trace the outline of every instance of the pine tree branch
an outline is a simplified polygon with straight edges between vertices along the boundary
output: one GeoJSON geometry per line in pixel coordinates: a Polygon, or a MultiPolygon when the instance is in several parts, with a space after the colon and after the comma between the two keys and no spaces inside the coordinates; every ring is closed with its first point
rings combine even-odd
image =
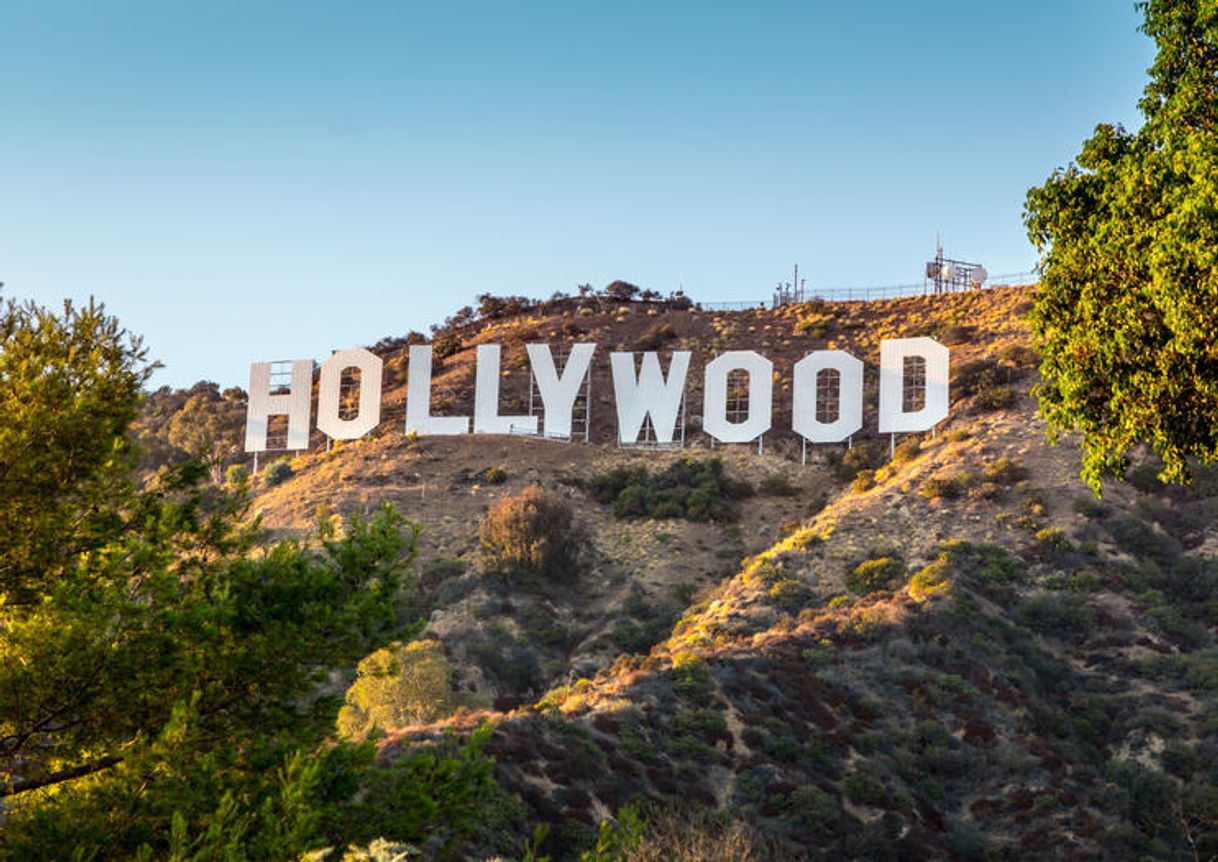
{"type": "Polygon", "coordinates": [[[121,762],[124,758],[117,756],[108,756],[90,763],[78,765],[43,776],[27,779],[19,779],[10,783],[8,787],[0,788],[0,798],[13,796],[33,790],[50,786],[83,777],[109,768],[121,762]]]}

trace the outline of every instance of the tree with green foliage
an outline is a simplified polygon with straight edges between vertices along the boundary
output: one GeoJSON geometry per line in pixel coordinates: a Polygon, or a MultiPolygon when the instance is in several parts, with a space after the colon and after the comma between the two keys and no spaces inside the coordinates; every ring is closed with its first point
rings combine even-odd
{"type": "Polygon", "coordinates": [[[66,306],[62,314],[10,301],[0,307],[0,408],[6,417],[0,428],[0,801],[5,817],[0,859],[81,858],[293,858],[310,849],[384,837],[406,840],[458,834],[492,781],[479,749],[485,737],[400,758],[394,768],[374,765],[373,746],[329,743],[340,700],[319,684],[331,669],[352,663],[398,635],[418,529],[387,508],[368,518],[352,516],[341,536],[270,544],[249,512],[245,483],[226,489],[208,482],[209,465],[195,460],[164,470],[146,486],[136,482],[130,432],[150,370],[142,346],[98,305],[66,306]],[[400,794],[379,813],[361,802],[356,790],[373,786],[400,794]]]}
{"type": "Polygon", "coordinates": [[[1041,414],[1056,431],[1082,432],[1083,477],[1098,495],[1105,476],[1123,477],[1132,447],[1147,441],[1164,460],[1163,481],[1187,482],[1192,458],[1208,464],[1218,460],[1218,345],[1212,337],[1213,320],[1218,319],[1218,91],[1218,6],[1201,0],[1154,0],[1137,4],[1144,14],[1143,31],[1155,41],[1158,51],[1139,107],[1146,121],[1137,132],[1100,124],[1074,163],[1029,192],[1024,218],[1031,238],[1042,254],[1042,282],[1031,315],[1035,343],[1043,358],[1038,396],[1041,414]]]}
{"type": "Polygon", "coordinates": [[[193,387],[188,398],[169,420],[166,430],[168,443],[192,456],[202,455],[212,466],[212,479],[219,484],[225,466],[242,454],[246,401],[243,390],[232,388],[221,393],[215,384],[201,383],[193,387]]]}
{"type": "Polygon", "coordinates": [[[406,725],[430,722],[451,714],[459,704],[459,699],[451,686],[452,670],[444,654],[443,646],[435,640],[419,640],[404,644],[396,642],[369,655],[359,662],[357,679],[348,690],[345,704],[339,714],[338,727],[345,736],[355,738],[364,736],[375,729],[388,730],[406,725]]]}

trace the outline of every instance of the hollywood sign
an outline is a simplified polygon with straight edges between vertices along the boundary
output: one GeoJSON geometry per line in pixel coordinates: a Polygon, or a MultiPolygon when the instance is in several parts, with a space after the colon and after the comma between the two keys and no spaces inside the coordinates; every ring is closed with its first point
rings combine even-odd
{"type": "MultiPolygon", "coordinates": [[[[506,415],[500,412],[501,347],[495,343],[477,346],[474,409],[471,416],[436,416],[431,413],[432,346],[415,344],[409,348],[405,433],[423,436],[468,434],[498,434],[526,434],[569,439],[576,401],[591,367],[596,343],[575,343],[561,371],[547,343],[525,346],[544,415],[506,415]]],[[[929,430],[948,415],[949,349],[931,338],[921,337],[881,341],[878,424],[879,433],[911,433],[929,430]],[[918,388],[917,409],[906,409],[906,394],[911,380],[918,388]]],[[[839,443],[861,430],[863,418],[863,362],[841,350],[816,350],[795,363],[792,390],[792,429],[811,443],[839,443]],[[818,383],[824,375],[836,376],[836,409],[818,410],[818,383]]],[[[721,354],[704,366],[702,430],[721,443],[752,443],[772,428],[774,364],[753,350],[735,350],[721,354]],[[741,420],[729,416],[729,375],[742,371],[747,377],[747,415],[741,420]]],[[[648,419],[657,443],[672,443],[684,397],[692,352],[674,351],[665,375],[656,352],[644,352],[639,367],[632,352],[610,352],[619,444],[636,444],[648,419]]],[[[358,439],[380,424],[383,359],[363,348],[336,351],[320,365],[317,429],[336,441],[358,439]],[[342,374],[353,369],[358,371],[358,409],[353,417],[341,415],[342,374]]],[[[245,444],[246,452],[267,451],[268,423],[272,416],[287,416],[286,450],[307,450],[310,426],[313,360],[291,362],[291,383],[271,390],[271,362],[251,365],[245,444]]]]}

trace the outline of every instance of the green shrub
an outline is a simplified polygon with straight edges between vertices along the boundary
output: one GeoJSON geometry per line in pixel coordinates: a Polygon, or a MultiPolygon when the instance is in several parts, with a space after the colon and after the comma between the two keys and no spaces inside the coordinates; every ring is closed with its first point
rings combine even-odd
{"type": "Polygon", "coordinates": [[[892,557],[885,556],[877,559],[873,559],[862,562],[847,576],[846,585],[849,590],[858,595],[866,595],[889,587],[905,574],[905,566],[903,562],[892,557]]]}
{"type": "Polygon", "coordinates": [[[374,729],[387,730],[414,724],[430,722],[450,714],[458,704],[450,683],[451,671],[441,644],[432,640],[419,640],[407,644],[395,643],[376,651],[359,662],[357,679],[347,691],[346,702],[338,716],[338,729],[344,737],[360,739],[374,729]]]}
{"type": "Polygon", "coordinates": [[[695,708],[678,711],[673,718],[673,731],[676,736],[691,736],[711,745],[718,739],[728,734],[727,724],[725,718],[721,712],[712,708],[695,708]]]}
{"type": "Polygon", "coordinates": [[[572,574],[577,567],[580,539],[570,505],[565,498],[532,485],[518,494],[501,497],[479,527],[479,542],[484,561],[493,569],[504,572],[536,573],[552,577],[572,574]]]}
{"type": "Polygon", "coordinates": [[[451,332],[439,332],[432,341],[433,357],[433,361],[446,359],[460,351],[463,347],[460,337],[451,332]]]}
{"type": "Polygon", "coordinates": [[[872,773],[868,771],[855,771],[846,776],[843,782],[843,789],[847,797],[854,803],[869,805],[878,805],[885,799],[885,789],[883,783],[872,773]]]}
{"type": "Polygon", "coordinates": [[[872,489],[876,486],[875,471],[868,469],[863,469],[856,474],[851,485],[853,491],[857,493],[862,493],[872,489]]]}
{"type": "Polygon", "coordinates": [[[843,480],[852,480],[861,470],[875,470],[884,464],[883,454],[880,447],[874,442],[862,442],[852,445],[840,458],[835,469],[839,478],[843,480]]]}
{"type": "Polygon", "coordinates": [[[951,390],[961,397],[970,397],[1009,381],[1009,370],[993,359],[980,359],[961,364],[952,368],[951,390]]]}
{"type": "Polygon", "coordinates": [[[945,832],[945,840],[954,857],[963,860],[980,860],[985,858],[987,843],[984,831],[975,823],[956,817],[949,817],[945,832]]]}
{"type": "Polygon", "coordinates": [[[1035,595],[1024,600],[1019,606],[1016,612],[1016,619],[1022,624],[1042,633],[1062,636],[1067,635],[1081,635],[1085,633],[1093,618],[1093,614],[1080,597],[1072,593],[1049,592],[1035,595]]]}
{"type": "Polygon", "coordinates": [[[1165,603],[1154,606],[1148,610],[1148,615],[1154,622],[1158,630],[1169,639],[1187,649],[1196,649],[1204,644],[1207,638],[1205,626],[1187,618],[1185,609],[1165,603]]]}
{"type": "Polygon", "coordinates": [[[234,464],[229,466],[225,472],[224,481],[225,485],[230,488],[237,488],[245,486],[248,482],[249,478],[249,472],[242,464],[234,464]]]}
{"type": "Polygon", "coordinates": [[[798,492],[798,488],[785,473],[769,474],[760,481],[759,488],[761,493],[767,496],[795,496],[798,492]]]}
{"type": "Polygon", "coordinates": [[[986,544],[975,544],[964,541],[952,541],[941,546],[941,555],[950,562],[954,572],[967,577],[981,584],[990,583],[1010,583],[1020,580],[1024,575],[1025,567],[1022,561],[1009,555],[1002,547],[986,544]]]}
{"type": "Polygon", "coordinates": [[[477,637],[468,643],[467,654],[500,683],[501,692],[519,695],[536,690],[543,677],[537,650],[524,642],[517,642],[503,629],[494,629],[490,638],[477,637]]]}
{"type": "Polygon", "coordinates": [[[273,487],[278,486],[292,477],[293,471],[290,461],[287,457],[281,457],[266,466],[263,472],[263,481],[267,487],[273,487]]]}
{"type": "Polygon", "coordinates": [[[803,550],[808,550],[824,543],[825,539],[822,534],[811,529],[805,528],[795,533],[790,537],[790,541],[793,547],[803,550]]]}
{"type": "Polygon", "coordinates": [[[1108,763],[1104,776],[1125,791],[1128,814],[1143,832],[1151,836],[1161,833],[1174,834],[1177,828],[1177,815],[1175,811],[1177,792],[1176,784],[1161,772],[1130,760],[1113,760],[1108,763]]]}
{"type": "Polygon", "coordinates": [[[1119,548],[1132,556],[1151,559],[1161,566],[1172,565],[1180,555],[1182,550],[1180,544],[1171,536],[1156,530],[1148,524],[1132,516],[1117,516],[1105,520],[1104,525],[1119,548]]]}
{"type": "Polygon", "coordinates": [[[918,601],[923,601],[934,595],[945,592],[950,588],[951,578],[951,565],[945,556],[931,563],[914,575],[909,584],[909,590],[911,597],[918,601]]]}
{"type": "Polygon", "coordinates": [[[694,653],[682,652],[673,656],[673,687],[676,693],[694,702],[704,702],[710,695],[712,678],[710,670],[704,659],[694,653]]]}
{"type": "Polygon", "coordinates": [[[1041,545],[1051,550],[1059,552],[1067,552],[1072,550],[1073,546],[1069,539],[1061,528],[1053,527],[1045,527],[1036,532],[1034,538],[1041,545]]]}
{"type": "Polygon", "coordinates": [[[1094,520],[1103,518],[1107,513],[1107,509],[1100,503],[1092,497],[1077,497],[1073,502],[1073,508],[1079,514],[1089,519],[1094,520]]]}
{"type": "Polygon", "coordinates": [[[724,472],[722,461],[718,457],[701,460],[686,455],[659,472],[653,472],[641,465],[619,467],[591,478],[586,485],[593,499],[611,506],[614,515],[621,518],[681,518],[701,522],[720,522],[734,520],[738,515],[736,502],[752,494],[752,488],[746,483],[730,479],[724,472]]]}
{"type": "Polygon", "coordinates": [[[920,493],[929,499],[953,499],[963,496],[976,481],[976,476],[966,471],[961,471],[950,475],[942,474],[929,477],[923,482],[920,493]]]}
{"type": "Polygon", "coordinates": [[[838,813],[838,804],[835,797],[815,786],[810,784],[797,787],[789,796],[790,809],[795,816],[805,823],[813,826],[826,824],[834,819],[838,813]]]}
{"type": "Polygon", "coordinates": [[[973,409],[979,411],[989,411],[1009,408],[1014,404],[1017,398],[1017,393],[1013,388],[1006,386],[997,386],[980,392],[973,398],[973,409]]]}
{"type": "Polygon", "coordinates": [[[1145,494],[1155,494],[1163,491],[1166,486],[1159,477],[1162,467],[1158,464],[1144,462],[1128,470],[1125,475],[1125,480],[1137,490],[1145,494]]]}
{"type": "Polygon", "coordinates": [[[921,452],[922,441],[919,437],[913,436],[903,440],[895,447],[893,461],[894,463],[901,464],[909,462],[915,459],[921,452]]]}
{"type": "Polygon", "coordinates": [[[1160,587],[1176,598],[1197,606],[1202,606],[1218,597],[1218,560],[1210,557],[1200,557],[1186,556],[1179,559],[1163,573],[1160,587]]]}
{"type": "Polygon", "coordinates": [[[1028,470],[1016,459],[1002,457],[985,465],[983,469],[984,478],[989,481],[1001,486],[1008,486],[1027,478],[1028,470]]]}
{"type": "Polygon", "coordinates": [[[487,469],[484,474],[485,481],[490,484],[502,484],[507,478],[507,471],[505,467],[501,466],[495,466],[487,469]]]}
{"type": "Polygon", "coordinates": [[[768,594],[771,601],[779,607],[785,610],[792,611],[800,607],[808,597],[808,592],[804,585],[801,581],[793,579],[783,579],[773,584],[769,589],[768,594]]]}
{"type": "Polygon", "coordinates": [[[1040,362],[1039,354],[1031,347],[1021,344],[1008,344],[999,349],[997,355],[1000,360],[1014,366],[1024,368],[1032,368],[1038,366],[1040,362]]]}
{"type": "Polygon", "coordinates": [[[1218,693],[1218,648],[1179,656],[1178,659],[1179,665],[1183,668],[1185,679],[1190,686],[1209,693],[1218,693]]]}

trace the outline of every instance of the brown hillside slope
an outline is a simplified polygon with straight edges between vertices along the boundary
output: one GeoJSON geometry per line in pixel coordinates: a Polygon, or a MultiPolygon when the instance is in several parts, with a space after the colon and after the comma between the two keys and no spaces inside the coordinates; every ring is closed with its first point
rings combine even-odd
{"type": "MultiPolygon", "coordinates": [[[[1005,857],[1134,858],[1146,852],[1171,859],[1195,840],[1212,847],[1213,772],[1218,760],[1213,714],[1218,656],[1214,649],[1215,562],[1196,553],[1213,543],[1214,486],[1164,494],[1139,474],[1144,493],[1125,487],[1097,506],[1073,477],[1075,451],[1045,449],[1027,403],[1005,413],[956,419],[953,431],[930,442],[871,491],[846,493],[690,609],[648,657],[622,657],[610,669],[551,691],[536,707],[500,715],[492,747],[500,776],[539,817],[559,825],[554,852],[577,846],[578,824],[589,826],[634,796],[692,801],[760,826],[801,858],[971,858],[986,848],[1005,857]],[[859,597],[842,589],[862,561],[881,558],[898,560],[892,579],[859,597]],[[950,500],[932,493],[959,487],[950,500]],[[946,472],[957,484],[934,481],[946,472]]],[[[435,729],[400,730],[387,750],[429,736],[435,729]]]]}
{"type": "MultiPolygon", "coordinates": [[[[1193,489],[1163,489],[1144,464],[1097,503],[1077,478],[1077,446],[1048,447],[1029,394],[1035,378],[1023,319],[1028,289],[999,289],[946,297],[724,313],[678,312],[650,315],[641,303],[620,313],[508,319],[462,334],[464,349],[443,361],[435,396],[451,413],[471,410],[474,344],[504,343],[504,409],[525,403],[528,378],[519,361],[527,341],[585,337],[601,345],[594,381],[594,439],[613,440],[607,351],[653,344],[659,323],[672,325],[663,347],[695,349],[690,412],[698,415],[700,366],[723,349],[754,347],[776,362],[775,429],[762,456],[743,446],[709,451],[703,435],[691,435],[688,457],[724,456],[727,472],[760,492],[740,501],[737,521],[621,520],[589,494],[589,480],[618,465],[663,466],[684,456],[515,438],[405,439],[400,382],[387,387],[391,410],[375,438],[304,454],[288,482],[256,493],[266,523],[283,534],[302,531],[320,510],[344,513],[392,500],[424,526],[419,568],[430,637],[440,639],[459,674],[453,685],[496,710],[459,714],[433,725],[393,729],[384,756],[487,719],[497,723],[490,745],[499,780],[525,808],[511,813],[518,835],[539,819],[555,826],[543,850],[557,859],[573,858],[600,821],[634,798],[706,807],[757,828],[796,858],[918,859],[963,858],[1192,859],[1218,854],[1218,560],[1218,476],[1203,471],[1193,489]],[[932,334],[953,347],[953,415],[935,434],[906,438],[889,463],[886,443],[865,432],[848,454],[843,446],[815,447],[805,467],[788,427],[790,365],[810,349],[846,348],[868,364],[865,430],[873,430],[879,338],[932,334]],[[563,579],[505,578],[485,568],[477,552],[477,525],[497,499],[534,483],[565,495],[587,530],[587,563],[563,579]]],[[[488,842],[469,857],[517,851],[488,842]]],[[[387,378],[405,371],[390,360],[387,378]]]]}
{"type": "MultiPolygon", "coordinates": [[[[648,333],[658,326],[672,326],[671,347],[694,350],[690,414],[700,413],[699,381],[703,364],[721,351],[753,345],[776,363],[776,427],[762,456],[749,446],[719,447],[730,474],[764,490],[740,504],[740,518],[727,526],[680,521],[623,521],[592,501],[582,485],[608,470],[627,464],[665,465],[684,457],[710,455],[708,437],[691,433],[685,453],[623,450],[516,437],[406,438],[391,408],[376,434],[357,442],[320,446],[293,460],[293,479],[275,488],[260,487],[256,505],[268,527],[287,534],[305,534],[320,514],[367,509],[389,501],[422,525],[420,571],[431,614],[429,633],[443,639],[455,659],[469,671],[464,684],[502,707],[525,702],[571,675],[590,675],[623,652],[644,652],[664,636],[691,596],[737,571],[742,558],[765,551],[834,496],[855,470],[842,467],[845,446],[811,447],[808,465],[798,463],[799,450],[789,429],[790,366],[812,348],[842,347],[867,360],[865,428],[852,455],[869,452],[880,462],[883,446],[867,442],[875,437],[875,367],[881,338],[930,333],[953,343],[953,360],[958,370],[989,357],[1002,380],[1026,378],[1026,369],[991,357],[1013,355],[1024,327],[1016,312],[1027,303],[1025,289],[999,289],[956,297],[831,305],[817,303],[783,309],[711,314],[689,311],[650,315],[645,305],[621,306],[621,314],[498,321],[468,338],[468,347],[445,360],[434,387],[437,404],[449,398],[462,411],[472,405],[473,347],[479,343],[504,343],[504,405],[528,395],[523,343],[562,335],[569,320],[579,320],[577,338],[595,340],[602,355],[594,365],[594,438],[613,438],[612,388],[604,352],[650,344],[648,333]],[[477,552],[477,525],[496,501],[535,483],[569,496],[588,535],[589,567],[565,585],[509,586],[483,575],[477,552]],[[486,475],[502,466],[502,482],[489,482],[486,475]],[[764,493],[768,480],[776,480],[780,493],[764,493]]],[[[401,386],[388,388],[386,403],[402,404],[401,386]]],[[[954,409],[969,410],[965,386],[954,409]]],[[[386,378],[404,377],[390,360],[386,378]]]]}

